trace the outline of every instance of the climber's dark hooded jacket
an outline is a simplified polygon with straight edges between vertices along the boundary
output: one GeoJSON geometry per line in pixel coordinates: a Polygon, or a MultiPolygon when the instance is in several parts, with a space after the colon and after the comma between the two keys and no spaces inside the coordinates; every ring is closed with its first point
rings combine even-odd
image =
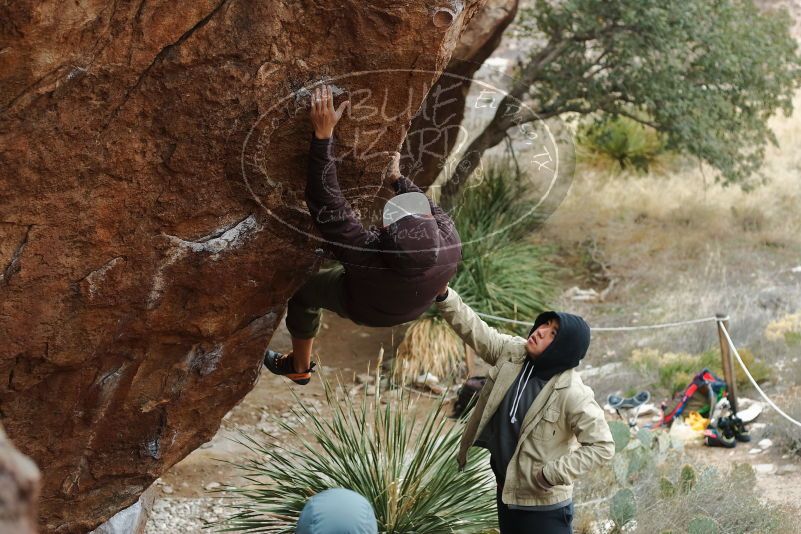
{"type": "MultiPolygon", "coordinates": [[[[415,216],[407,216],[387,227],[365,229],[341,191],[338,183],[331,139],[319,140],[312,135],[306,191],[307,205],[317,228],[345,269],[344,306],[350,318],[357,322],[371,326],[394,326],[417,318],[431,305],[437,294],[455,274],[461,255],[460,239],[451,218],[440,208],[429,200],[433,219],[415,216]]],[[[422,191],[406,177],[401,177],[394,185],[397,194],[422,191]]]]}

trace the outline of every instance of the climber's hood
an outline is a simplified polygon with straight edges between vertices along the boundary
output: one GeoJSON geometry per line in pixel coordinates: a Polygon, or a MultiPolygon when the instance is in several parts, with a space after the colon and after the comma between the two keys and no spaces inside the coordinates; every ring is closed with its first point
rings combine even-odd
{"type": "Polygon", "coordinates": [[[381,247],[386,264],[396,269],[411,268],[427,268],[433,266],[437,260],[440,242],[438,225],[434,218],[411,215],[403,218],[381,229],[381,247]]]}

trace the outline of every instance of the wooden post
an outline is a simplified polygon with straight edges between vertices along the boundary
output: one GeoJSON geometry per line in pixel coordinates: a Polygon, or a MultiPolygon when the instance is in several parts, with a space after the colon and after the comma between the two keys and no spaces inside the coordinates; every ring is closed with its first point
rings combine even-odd
{"type": "Polygon", "coordinates": [[[721,326],[721,322],[726,329],[729,330],[729,322],[725,314],[717,313],[715,317],[719,320],[716,324],[718,332],[721,351],[722,365],[724,373],[724,378],[728,387],[728,396],[733,414],[737,415],[737,404],[736,400],[737,396],[736,372],[729,344],[721,326]]]}

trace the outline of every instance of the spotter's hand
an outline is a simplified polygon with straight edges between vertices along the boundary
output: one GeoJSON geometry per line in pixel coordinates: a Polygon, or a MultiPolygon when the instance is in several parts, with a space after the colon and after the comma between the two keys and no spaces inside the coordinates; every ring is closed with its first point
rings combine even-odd
{"type": "Polygon", "coordinates": [[[315,88],[311,98],[310,116],[314,129],[316,139],[327,139],[332,136],[334,128],[344,112],[345,107],[350,105],[349,101],[342,102],[337,110],[334,109],[334,104],[332,88],[328,84],[315,88]]]}

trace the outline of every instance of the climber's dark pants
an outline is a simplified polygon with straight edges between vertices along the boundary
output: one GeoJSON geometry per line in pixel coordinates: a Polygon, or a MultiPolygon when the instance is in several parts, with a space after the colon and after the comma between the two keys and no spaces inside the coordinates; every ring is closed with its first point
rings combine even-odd
{"type": "Polygon", "coordinates": [[[338,265],[332,268],[321,270],[310,278],[306,282],[292,297],[288,303],[286,322],[287,328],[292,337],[298,339],[308,339],[316,337],[320,329],[321,309],[328,309],[347,319],[347,314],[344,307],[344,269],[342,265],[338,265]]]}

